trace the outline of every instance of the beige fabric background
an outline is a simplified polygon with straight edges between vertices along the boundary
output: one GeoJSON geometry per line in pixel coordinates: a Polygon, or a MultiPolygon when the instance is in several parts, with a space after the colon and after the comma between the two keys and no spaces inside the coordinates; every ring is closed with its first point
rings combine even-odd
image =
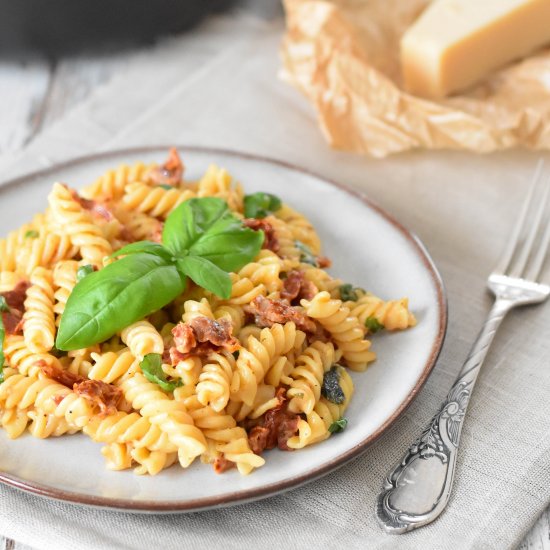
{"type": "Polygon", "coordinates": [[[463,433],[454,493],[447,511],[436,523],[416,532],[398,537],[385,536],[373,517],[374,501],[384,475],[435,411],[450,386],[491,304],[484,283],[517,211],[538,154],[515,152],[482,157],[455,153],[415,153],[377,162],[328,150],[320,134],[309,106],[297,92],[276,80],[281,22],[270,24],[243,17],[238,22],[219,19],[206,24],[199,32],[169,42],[151,54],[144,54],[108,86],[33,143],[17,160],[0,167],[4,178],[88,152],[142,144],[183,143],[217,146],[263,154],[295,163],[361,189],[420,236],[431,253],[447,285],[450,315],[448,336],[440,361],[422,392],[399,422],[360,458],[327,477],[294,491],[263,501],[216,511],[175,516],[135,515],[81,508],[34,497],[0,485],[0,533],[37,548],[257,548],[362,548],[499,549],[515,547],[550,500],[550,432],[547,418],[550,395],[550,310],[548,305],[514,312],[504,324],[480,376],[463,433]]]}

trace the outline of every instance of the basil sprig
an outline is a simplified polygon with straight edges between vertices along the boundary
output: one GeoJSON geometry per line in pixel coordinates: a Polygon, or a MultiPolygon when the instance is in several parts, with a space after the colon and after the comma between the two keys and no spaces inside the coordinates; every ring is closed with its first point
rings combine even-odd
{"type": "Polygon", "coordinates": [[[263,192],[259,192],[244,196],[244,215],[248,218],[264,218],[280,209],[282,205],[281,200],[276,196],[272,194],[263,192]]]}
{"type": "Polygon", "coordinates": [[[126,246],[116,252],[113,257],[122,257],[99,271],[90,273],[78,282],[68,299],[61,321],[56,340],[56,348],[67,351],[83,348],[106,340],[125,327],[164,307],[184,291],[188,277],[200,286],[224,299],[230,298],[231,282],[228,271],[236,271],[249,262],[259,253],[264,239],[264,233],[246,228],[240,220],[230,212],[226,202],[219,198],[207,197],[190,199],[179,206],[168,216],[162,234],[162,244],[146,241],[137,242],[126,246]]]}
{"type": "Polygon", "coordinates": [[[173,391],[178,387],[182,386],[182,380],[172,381],[168,381],[166,375],[162,369],[162,359],[161,354],[151,353],[146,355],[145,355],[140,365],[142,371],[146,379],[158,385],[166,391],[173,391]]]}
{"type": "Polygon", "coordinates": [[[5,359],[4,351],[3,349],[5,337],[5,328],[3,323],[3,319],[1,313],[10,311],[9,307],[6,302],[4,296],[0,296],[0,383],[4,383],[4,377],[3,370],[5,359]]]}

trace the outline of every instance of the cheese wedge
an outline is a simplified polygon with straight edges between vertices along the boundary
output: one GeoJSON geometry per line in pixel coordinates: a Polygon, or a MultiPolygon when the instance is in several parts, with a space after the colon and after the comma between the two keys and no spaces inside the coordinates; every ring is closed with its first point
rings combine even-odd
{"type": "Polygon", "coordinates": [[[405,89],[411,93],[431,98],[440,98],[467,88],[495,69],[509,62],[527,55],[550,41],[550,0],[435,0],[406,32],[401,39],[401,60],[405,89]]]}

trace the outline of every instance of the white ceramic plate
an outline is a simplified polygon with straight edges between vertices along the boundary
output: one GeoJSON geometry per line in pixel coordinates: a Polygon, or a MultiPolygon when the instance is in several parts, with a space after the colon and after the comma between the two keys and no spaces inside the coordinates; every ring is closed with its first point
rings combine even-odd
{"type": "MultiPolygon", "coordinates": [[[[198,177],[210,163],[220,164],[243,183],[247,192],[270,191],[309,217],[323,239],[324,251],[333,261],[333,274],[388,299],[408,296],[419,324],[413,329],[400,333],[375,335],[373,347],[379,358],[365,373],[353,374],[356,391],[346,415],[350,423],[345,431],[317,445],[295,452],[270,451],[265,454],[266,465],[247,477],[240,476],[235,469],[217,476],[210,467],[197,461],[185,471],[177,466],[154,477],[137,476],[130,471],[112,472],[105,469],[100,446],[81,434],[46,440],[33,439],[29,434],[11,442],[0,429],[0,481],[40,495],[82,504],[119,509],[161,512],[194,510],[236,503],[268,496],[312,480],[336,468],[361,453],[395,421],[415,396],[433,368],[444,339],[447,315],[443,285],[436,269],[421,243],[392,218],[359,194],[293,167],[256,157],[223,151],[180,146],[189,178],[198,177]]],[[[159,147],[114,152],[83,158],[9,182],[0,189],[0,235],[5,234],[45,208],[47,194],[53,181],[63,181],[77,188],[89,183],[108,169],[123,163],[163,161],[168,148],[159,147]]]]}

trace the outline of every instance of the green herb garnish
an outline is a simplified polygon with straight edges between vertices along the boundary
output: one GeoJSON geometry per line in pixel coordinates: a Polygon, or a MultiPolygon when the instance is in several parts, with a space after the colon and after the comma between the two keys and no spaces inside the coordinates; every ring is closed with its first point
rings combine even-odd
{"type": "Polygon", "coordinates": [[[161,354],[151,353],[146,355],[145,355],[140,365],[142,371],[144,375],[150,382],[158,384],[164,391],[174,391],[175,388],[182,386],[182,380],[172,381],[168,381],[166,375],[162,369],[162,359],[161,354]]]}
{"type": "Polygon", "coordinates": [[[357,301],[360,296],[359,292],[363,294],[365,293],[364,289],[358,287],[354,287],[350,284],[344,284],[339,287],[340,297],[342,301],[357,301]]]}
{"type": "Polygon", "coordinates": [[[318,262],[316,257],[308,246],[302,242],[296,239],[295,244],[296,248],[300,251],[300,262],[309,264],[313,266],[318,267],[318,262]]]}
{"type": "Polygon", "coordinates": [[[166,190],[170,190],[174,189],[174,187],[168,184],[159,184],[156,186],[166,190]]]}
{"type": "Polygon", "coordinates": [[[29,230],[25,232],[24,236],[25,240],[27,238],[38,238],[39,236],[39,232],[35,230],[29,230]]]}
{"type": "Polygon", "coordinates": [[[94,272],[94,269],[92,265],[88,264],[82,266],[77,269],[76,276],[76,282],[80,282],[83,279],[88,275],[94,272]]]}
{"type": "Polygon", "coordinates": [[[331,433],[335,433],[342,432],[347,426],[348,422],[347,418],[342,418],[336,421],[335,421],[329,426],[328,431],[331,433]]]}
{"type": "Polygon", "coordinates": [[[365,321],[365,326],[368,328],[369,332],[374,333],[378,332],[380,330],[385,328],[383,324],[378,321],[375,316],[369,316],[365,321]]]}
{"type": "Polygon", "coordinates": [[[5,337],[5,329],[1,313],[8,312],[10,311],[4,296],[0,296],[0,384],[4,382],[4,378],[3,369],[5,361],[5,357],[3,348],[5,337]]]}
{"type": "Polygon", "coordinates": [[[280,209],[282,205],[281,200],[276,196],[272,194],[263,192],[260,192],[244,196],[244,215],[248,218],[264,218],[280,209]]]}
{"type": "Polygon", "coordinates": [[[117,251],[113,256],[122,258],[100,270],[89,274],[78,282],[68,299],[61,321],[56,341],[56,348],[66,351],[83,348],[106,340],[125,327],[164,307],[184,291],[188,277],[198,285],[224,299],[229,298],[231,291],[229,272],[238,270],[253,259],[260,251],[264,238],[263,232],[246,228],[238,218],[230,212],[226,202],[219,198],[207,197],[190,199],[179,206],[168,216],[162,234],[162,244],[145,241],[133,243],[117,251]]]}
{"type": "Polygon", "coordinates": [[[337,364],[324,374],[321,390],[322,395],[328,400],[336,404],[342,404],[345,400],[345,394],[339,383],[340,375],[338,369],[343,367],[337,364]]]}

